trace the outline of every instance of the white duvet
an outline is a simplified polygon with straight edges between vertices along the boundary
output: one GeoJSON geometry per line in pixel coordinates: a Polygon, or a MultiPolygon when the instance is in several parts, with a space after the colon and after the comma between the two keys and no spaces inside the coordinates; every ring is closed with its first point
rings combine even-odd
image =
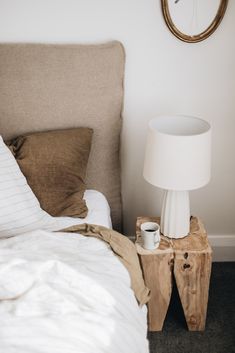
{"type": "Polygon", "coordinates": [[[106,243],[94,238],[88,238],[81,235],[66,233],[54,233],[46,231],[39,230],[6,239],[0,240],[0,353],[7,353],[104,353],[148,353],[148,343],[146,337],[146,311],[144,306],[141,310],[130,287],[130,278],[128,272],[106,243]]]}

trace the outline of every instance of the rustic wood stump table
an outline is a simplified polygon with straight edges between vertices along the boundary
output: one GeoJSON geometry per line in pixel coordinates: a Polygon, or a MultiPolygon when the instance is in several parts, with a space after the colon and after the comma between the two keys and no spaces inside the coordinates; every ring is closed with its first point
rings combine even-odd
{"type": "Polygon", "coordinates": [[[144,222],[156,222],[160,224],[160,218],[156,217],[138,217],[136,225],[136,248],[139,255],[145,281],[151,292],[151,298],[148,304],[148,323],[149,331],[161,331],[163,326],[170,301],[172,291],[173,277],[174,275],[189,331],[203,331],[205,327],[211,269],[212,257],[212,251],[207,238],[207,234],[201,221],[196,217],[191,217],[190,228],[190,234],[184,238],[178,239],[171,239],[161,235],[161,239],[159,247],[154,250],[147,250],[142,247],[140,225],[144,222]]]}

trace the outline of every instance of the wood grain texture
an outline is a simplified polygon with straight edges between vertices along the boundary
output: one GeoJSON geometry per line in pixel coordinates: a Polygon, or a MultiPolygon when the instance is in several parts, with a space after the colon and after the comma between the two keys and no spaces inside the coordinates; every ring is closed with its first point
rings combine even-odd
{"type": "Polygon", "coordinates": [[[210,277],[212,257],[210,247],[207,251],[199,252],[191,252],[185,253],[178,251],[175,253],[174,268],[174,274],[179,294],[188,328],[191,331],[203,331],[205,328],[207,309],[210,277]],[[185,254],[189,255],[185,258],[185,254]]]}
{"type": "Polygon", "coordinates": [[[191,217],[190,230],[190,235],[184,238],[178,239],[170,239],[162,235],[159,247],[154,250],[146,250],[142,246],[140,227],[142,223],[150,221],[160,223],[160,217],[138,217],[136,224],[136,248],[139,255],[146,284],[151,291],[151,298],[148,304],[148,322],[150,331],[160,331],[162,329],[169,304],[172,290],[173,275],[174,275],[189,331],[201,331],[205,329],[208,298],[212,258],[212,252],[203,223],[196,217],[191,217]]]}
{"type": "Polygon", "coordinates": [[[141,263],[143,270],[144,277],[147,287],[151,289],[151,295],[150,299],[148,303],[148,325],[149,331],[161,331],[163,326],[166,315],[168,309],[172,291],[172,277],[173,251],[167,252],[161,255],[141,255],[140,257],[141,263]]]}

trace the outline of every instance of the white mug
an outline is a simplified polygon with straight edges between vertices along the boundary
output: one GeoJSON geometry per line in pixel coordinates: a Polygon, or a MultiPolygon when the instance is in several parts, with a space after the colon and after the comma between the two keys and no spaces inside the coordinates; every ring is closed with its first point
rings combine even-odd
{"type": "Polygon", "coordinates": [[[144,248],[148,250],[153,250],[157,248],[158,248],[160,241],[160,227],[158,223],[154,222],[145,222],[141,224],[141,234],[143,245],[144,248]]]}

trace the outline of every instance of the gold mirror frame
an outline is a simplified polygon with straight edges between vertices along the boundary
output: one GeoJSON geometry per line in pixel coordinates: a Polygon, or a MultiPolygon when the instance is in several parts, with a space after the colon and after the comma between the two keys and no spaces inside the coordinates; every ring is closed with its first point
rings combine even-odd
{"type": "Polygon", "coordinates": [[[220,3],[218,10],[215,17],[209,26],[202,32],[198,34],[194,35],[188,35],[184,33],[183,33],[177,28],[172,20],[170,13],[168,4],[168,0],[161,0],[162,10],[163,14],[166,24],[171,32],[179,39],[185,42],[192,43],[200,42],[200,41],[204,40],[210,36],[216,29],[219,25],[222,20],[226,10],[228,2],[228,0],[221,0],[220,3]]]}

